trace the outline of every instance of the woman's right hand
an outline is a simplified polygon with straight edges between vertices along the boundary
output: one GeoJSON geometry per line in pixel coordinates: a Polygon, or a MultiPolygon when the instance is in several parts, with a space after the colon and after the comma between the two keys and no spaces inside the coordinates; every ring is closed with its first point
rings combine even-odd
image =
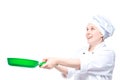
{"type": "Polygon", "coordinates": [[[43,62],[47,62],[42,66],[41,67],[41,68],[50,69],[54,68],[57,64],[57,58],[53,57],[48,57],[50,58],[45,58],[41,61],[43,62]]]}

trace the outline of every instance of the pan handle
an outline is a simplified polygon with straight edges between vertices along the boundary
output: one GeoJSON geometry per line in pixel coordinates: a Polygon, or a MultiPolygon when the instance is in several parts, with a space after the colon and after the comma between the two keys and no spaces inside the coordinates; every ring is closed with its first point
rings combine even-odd
{"type": "Polygon", "coordinates": [[[44,65],[46,62],[43,62],[39,63],[39,65],[40,67],[44,65]]]}

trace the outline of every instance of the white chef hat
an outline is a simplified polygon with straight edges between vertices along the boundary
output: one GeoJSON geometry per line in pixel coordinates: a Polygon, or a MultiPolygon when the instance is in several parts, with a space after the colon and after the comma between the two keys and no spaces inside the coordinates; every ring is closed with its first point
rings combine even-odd
{"type": "Polygon", "coordinates": [[[89,22],[95,25],[97,26],[95,27],[99,27],[98,28],[102,34],[103,34],[104,38],[105,39],[111,36],[112,36],[113,33],[115,29],[114,27],[108,18],[104,17],[100,15],[96,15],[98,16],[93,16],[91,21],[89,22]]]}

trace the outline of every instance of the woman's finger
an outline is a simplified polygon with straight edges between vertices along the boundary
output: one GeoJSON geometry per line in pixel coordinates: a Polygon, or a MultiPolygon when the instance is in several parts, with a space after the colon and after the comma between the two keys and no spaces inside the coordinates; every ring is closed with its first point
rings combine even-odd
{"type": "Polygon", "coordinates": [[[47,60],[49,59],[45,58],[41,61],[43,62],[47,62],[47,60]]]}

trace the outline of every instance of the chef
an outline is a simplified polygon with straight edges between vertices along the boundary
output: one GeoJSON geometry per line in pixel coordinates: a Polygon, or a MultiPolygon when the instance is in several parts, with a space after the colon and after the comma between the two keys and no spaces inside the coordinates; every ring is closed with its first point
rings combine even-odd
{"type": "Polygon", "coordinates": [[[79,54],[80,54],[79,57],[71,59],[72,58],[67,58],[53,57],[49,57],[42,59],[47,63],[40,68],[44,68],[49,69],[55,68],[60,71],[63,75],[64,77],[69,78],[73,76],[74,78],[74,80],[112,80],[112,76],[114,68],[115,62],[115,52],[105,44],[104,40],[113,35],[114,29],[115,31],[114,27],[108,18],[105,17],[100,15],[97,15],[92,17],[92,20],[89,21],[86,27],[86,38],[89,45],[87,48],[81,50],[79,54]],[[68,69],[68,67],[72,68],[74,69],[68,69]]]}

